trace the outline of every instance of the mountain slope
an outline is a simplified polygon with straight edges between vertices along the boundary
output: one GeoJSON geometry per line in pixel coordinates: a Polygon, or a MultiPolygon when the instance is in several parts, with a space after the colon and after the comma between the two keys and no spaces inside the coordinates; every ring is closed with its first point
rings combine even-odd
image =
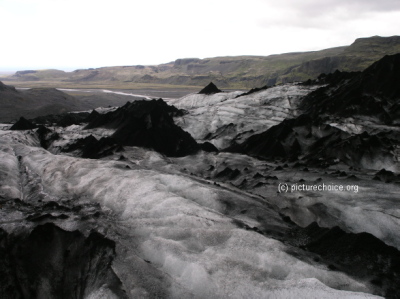
{"type": "Polygon", "coordinates": [[[352,45],[327,49],[319,51],[263,56],[250,56],[220,57],[201,59],[194,58],[178,59],[173,62],[152,66],[118,66],[76,70],[69,73],[55,70],[21,71],[6,79],[26,85],[41,82],[47,86],[55,86],[56,81],[59,87],[63,84],[72,84],[79,85],[112,83],[127,87],[138,83],[154,85],[158,84],[191,85],[204,86],[211,81],[223,88],[247,88],[289,82],[306,80],[310,78],[315,78],[321,73],[330,73],[338,69],[342,71],[361,71],[385,55],[400,53],[400,36],[385,37],[373,36],[375,37],[357,39],[352,45]]]}
{"type": "Polygon", "coordinates": [[[26,118],[30,118],[50,114],[59,114],[67,112],[85,109],[85,105],[73,97],[63,92],[53,88],[38,88],[26,90],[16,90],[13,86],[8,86],[0,82],[0,121],[5,122],[15,120],[22,116],[26,118]]]}
{"type": "Polygon", "coordinates": [[[349,74],[344,78],[328,85],[313,92],[306,96],[302,102],[301,108],[314,115],[327,114],[345,117],[366,116],[388,124],[400,124],[400,54],[386,56],[373,64],[364,71],[360,73],[349,74]]]}

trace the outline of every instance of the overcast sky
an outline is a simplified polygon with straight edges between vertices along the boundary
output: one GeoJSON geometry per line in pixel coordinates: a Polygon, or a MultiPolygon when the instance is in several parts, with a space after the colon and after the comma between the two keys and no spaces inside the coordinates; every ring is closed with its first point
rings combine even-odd
{"type": "Polygon", "coordinates": [[[147,65],[165,63],[180,58],[195,57],[202,58],[220,56],[251,55],[267,55],[291,52],[317,50],[350,44],[359,37],[400,35],[400,0],[394,0],[211,0],[194,1],[180,0],[41,0],[0,0],[0,62],[0,70],[13,70],[55,68],[69,70],[80,68],[122,65],[147,65]]]}

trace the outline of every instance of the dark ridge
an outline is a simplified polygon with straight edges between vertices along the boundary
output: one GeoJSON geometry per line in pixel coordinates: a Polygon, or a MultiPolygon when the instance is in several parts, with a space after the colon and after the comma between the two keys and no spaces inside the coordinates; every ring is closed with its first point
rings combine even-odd
{"type": "Polygon", "coordinates": [[[39,124],[38,129],[36,132],[40,135],[38,136],[44,136],[52,132],[53,132],[53,131],[42,125],[40,125],[39,124]]]}
{"type": "Polygon", "coordinates": [[[400,252],[395,248],[386,244],[374,236],[368,233],[347,233],[338,227],[328,228],[321,228],[314,222],[304,229],[300,228],[296,229],[294,234],[297,245],[306,250],[318,254],[329,266],[331,270],[339,270],[361,279],[370,281],[374,285],[375,295],[385,296],[385,298],[400,298],[400,252]]]}
{"type": "Polygon", "coordinates": [[[310,146],[309,150],[305,158],[311,165],[332,164],[334,160],[339,160],[350,166],[360,168],[369,168],[374,169],[375,165],[381,165],[385,163],[392,164],[395,157],[393,151],[398,143],[400,137],[398,133],[392,132],[383,132],[376,134],[369,134],[366,132],[351,136],[347,136],[343,133],[337,132],[329,136],[322,138],[310,146]]]}
{"type": "Polygon", "coordinates": [[[50,220],[65,219],[69,218],[69,216],[65,214],[54,215],[50,213],[44,213],[46,214],[33,215],[29,216],[26,218],[28,221],[35,222],[41,222],[45,220],[50,220]]]}
{"type": "Polygon", "coordinates": [[[212,143],[208,142],[203,142],[205,143],[200,144],[200,148],[204,151],[209,152],[219,152],[219,151],[212,143]]]}
{"type": "Polygon", "coordinates": [[[400,180],[392,171],[384,170],[386,169],[382,169],[376,173],[374,178],[375,180],[379,180],[385,182],[387,182],[400,181],[400,180]]]}
{"type": "Polygon", "coordinates": [[[253,178],[257,179],[258,178],[263,178],[264,176],[258,172],[257,173],[253,175],[253,178]]]}
{"type": "Polygon", "coordinates": [[[114,111],[109,112],[104,114],[94,113],[92,112],[90,117],[91,119],[88,124],[85,128],[88,129],[100,127],[104,127],[112,129],[116,129],[128,122],[129,122],[129,117],[142,118],[154,110],[161,110],[170,117],[183,116],[186,112],[168,104],[161,99],[156,100],[154,99],[150,101],[141,100],[141,101],[128,102],[123,106],[114,111]]]}
{"type": "Polygon", "coordinates": [[[264,86],[259,88],[253,88],[249,91],[239,95],[234,98],[239,98],[239,97],[248,95],[264,90],[266,90],[270,87],[267,85],[264,86]]]}
{"type": "Polygon", "coordinates": [[[209,140],[216,139],[223,136],[228,136],[232,134],[235,134],[237,129],[236,128],[236,124],[232,123],[229,123],[229,124],[221,126],[213,133],[208,133],[205,137],[204,139],[209,140]]]}
{"type": "Polygon", "coordinates": [[[86,125],[86,129],[98,127],[103,127],[115,129],[115,133],[112,136],[118,144],[126,146],[139,146],[152,149],[168,156],[183,156],[194,153],[200,149],[198,145],[191,135],[183,130],[174,123],[172,116],[179,115],[183,112],[175,107],[167,105],[162,99],[157,100],[129,102],[115,111],[100,115],[86,125]]]}
{"type": "Polygon", "coordinates": [[[218,89],[216,85],[212,82],[211,82],[198,93],[200,94],[204,94],[209,95],[221,92],[223,92],[219,89],[218,89]]]}
{"type": "Polygon", "coordinates": [[[78,112],[76,113],[67,113],[54,115],[52,114],[44,116],[40,116],[33,119],[32,120],[33,122],[37,124],[48,125],[55,125],[63,127],[66,127],[72,125],[77,125],[88,122],[90,118],[90,117],[94,118],[93,111],[90,115],[88,112],[78,112]]]}
{"type": "Polygon", "coordinates": [[[92,111],[87,117],[85,120],[87,122],[91,122],[95,119],[101,114],[99,113],[95,110],[92,110],[92,111]]]}
{"type": "Polygon", "coordinates": [[[82,157],[85,158],[97,159],[103,157],[111,155],[115,153],[123,151],[123,147],[116,142],[114,138],[108,137],[104,137],[99,140],[88,145],[86,145],[82,152],[82,157]]]}
{"type": "Polygon", "coordinates": [[[350,79],[360,74],[362,72],[344,72],[337,70],[335,72],[326,74],[324,73],[320,74],[317,78],[318,79],[311,80],[313,79],[309,79],[306,81],[298,84],[300,85],[309,86],[307,85],[328,84],[338,84],[345,81],[350,79]]]}
{"type": "Polygon", "coordinates": [[[312,127],[314,122],[318,121],[313,119],[308,115],[302,115],[297,118],[285,120],[279,124],[272,127],[262,133],[254,135],[250,137],[242,143],[231,146],[225,150],[229,152],[235,152],[266,158],[284,158],[297,157],[302,151],[302,146],[300,145],[303,141],[297,137],[297,132],[292,129],[298,127],[303,127],[304,135],[307,136],[313,132],[312,127]]]}
{"type": "Polygon", "coordinates": [[[28,130],[37,128],[37,126],[30,121],[24,118],[25,117],[20,117],[20,119],[9,129],[12,130],[28,130]]]}
{"type": "Polygon", "coordinates": [[[108,288],[117,298],[127,298],[121,282],[112,269],[111,265],[115,255],[115,243],[97,232],[93,232],[87,237],[78,231],[66,232],[53,224],[48,223],[36,227],[31,233],[23,235],[12,235],[1,229],[0,230],[0,297],[5,299],[34,298],[58,298],[62,299],[79,298],[85,298],[95,291],[103,287],[108,288]]]}
{"type": "Polygon", "coordinates": [[[400,83],[400,54],[385,56],[362,72],[349,75],[347,79],[335,80],[327,86],[320,88],[306,96],[302,101],[300,108],[313,115],[330,114],[345,117],[357,115],[361,115],[373,117],[386,124],[400,124],[400,83]]]}
{"type": "Polygon", "coordinates": [[[217,173],[215,177],[218,178],[225,177],[232,180],[236,178],[241,173],[240,170],[236,169],[232,170],[230,167],[226,167],[225,169],[218,173],[217,173]]]}
{"type": "Polygon", "coordinates": [[[288,119],[262,133],[254,135],[250,137],[240,144],[235,144],[225,149],[225,151],[245,154],[263,159],[270,159],[283,158],[291,160],[301,158],[304,162],[317,167],[326,167],[339,162],[343,162],[350,166],[361,168],[369,168],[374,169],[378,164],[387,163],[391,164],[395,156],[394,150],[400,139],[400,134],[393,131],[370,134],[366,132],[352,136],[348,133],[324,123],[323,119],[313,118],[309,115],[304,114],[294,119],[288,119]]]}
{"type": "Polygon", "coordinates": [[[39,124],[38,129],[36,132],[38,135],[41,146],[45,149],[48,149],[52,142],[60,138],[58,133],[51,130],[42,125],[40,125],[39,124]]]}
{"type": "Polygon", "coordinates": [[[122,151],[123,147],[116,142],[116,140],[110,137],[104,137],[99,140],[97,140],[94,136],[90,135],[88,137],[79,139],[74,143],[62,149],[62,152],[67,152],[80,151],[80,156],[83,158],[97,159],[114,154],[114,153],[122,151]]]}
{"type": "Polygon", "coordinates": [[[3,92],[10,92],[17,93],[17,91],[14,86],[6,85],[0,81],[0,91],[3,92]]]}
{"type": "Polygon", "coordinates": [[[86,136],[88,137],[77,139],[74,143],[67,146],[62,149],[63,152],[71,152],[77,150],[81,150],[85,148],[85,147],[95,143],[97,143],[98,140],[92,135],[86,136]]]}

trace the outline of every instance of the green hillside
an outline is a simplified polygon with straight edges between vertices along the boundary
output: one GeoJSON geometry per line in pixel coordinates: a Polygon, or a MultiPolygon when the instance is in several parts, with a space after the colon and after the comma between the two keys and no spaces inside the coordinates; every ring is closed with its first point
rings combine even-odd
{"type": "Polygon", "coordinates": [[[400,52],[400,36],[384,37],[375,36],[367,38],[359,38],[351,45],[310,52],[289,53],[277,55],[263,56],[249,56],[219,57],[202,59],[194,58],[179,59],[169,63],[151,66],[121,66],[76,70],[72,72],[65,72],[57,70],[38,70],[21,71],[2,80],[11,81],[16,86],[45,86],[94,88],[99,87],[134,89],[140,87],[164,86],[168,85],[183,86],[203,86],[212,81],[222,88],[245,88],[304,80],[316,78],[319,74],[333,72],[337,69],[344,71],[361,71],[384,56],[400,52]]]}

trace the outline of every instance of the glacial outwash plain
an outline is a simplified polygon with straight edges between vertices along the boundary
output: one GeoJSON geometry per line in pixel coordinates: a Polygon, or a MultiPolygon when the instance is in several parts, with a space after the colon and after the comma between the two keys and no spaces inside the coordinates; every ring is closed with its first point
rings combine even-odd
{"type": "Polygon", "coordinates": [[[0,78],[0,298],[263,298],[400,298],[400,36],[355,39],[352,45],[318,51],[265,56],[241,56],[200,59],[186,58],[155,66],[116,66],[67,72],[59,70],[23,70],[0,78]]]}

